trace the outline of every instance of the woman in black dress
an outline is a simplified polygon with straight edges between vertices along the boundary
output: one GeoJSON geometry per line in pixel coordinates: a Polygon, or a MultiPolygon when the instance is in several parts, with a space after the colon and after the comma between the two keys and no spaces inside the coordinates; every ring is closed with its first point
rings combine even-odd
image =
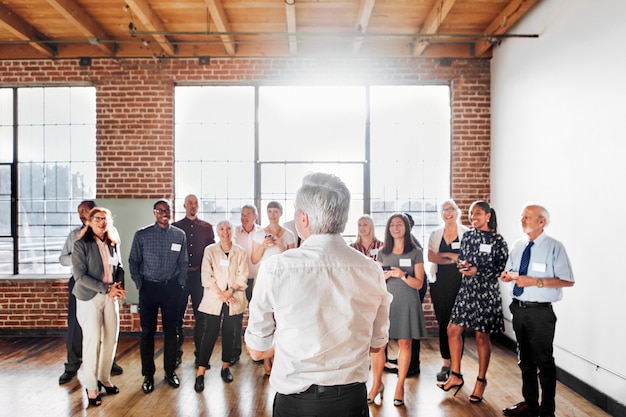
{"type": "Polygon", "coordinates": [[[487,384],[486,375],[491,353],[490,333],[505,331],[498,278],[504,269],[508,256],[508,249],[503,237],[496,232],[497,224],[495,211],[486,202],[476,201],[470,207],[470,219],[473,229],[464,234],[461,244],[458,265],[463,276],[462,283],[454,305],[448,330],[451,358],[451,375],[445,383],[437,385],[445,391],[456,388],[455,395],[464,383],[461,371],[461,358],[463,346],[462,335],[465,328],[474,329],[477,346],[479,367],[477,379],[469,401],[473,403],[481,402],[487,384]]]}
{"type": "Polygon", "coordinates": [[[447,200],[442,203],[441,217],[445,226],[433,231],[429,236],[428,259],[431,263],[430,280],[430,293],[439,327],[439,348],[443,363],[441,370],[437,375],[437,380],[441,382],[446,381],[450,375],[450,350],[448,339],[447,330],[455,300],[461,285],[462,276],[456,265],[463,235],[469,230],[459,222],[460,211],[454,200],[447,200]]]}

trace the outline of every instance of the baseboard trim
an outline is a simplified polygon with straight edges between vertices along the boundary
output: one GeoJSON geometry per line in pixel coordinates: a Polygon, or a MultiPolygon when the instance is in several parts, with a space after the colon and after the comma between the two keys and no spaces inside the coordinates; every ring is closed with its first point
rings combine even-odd
{"type": "MultiPolygon", "coordinates": [[[[626,406],[620,403],[616,400],[599,391],[580,379],[567,372],[562,369],[557,367],[557,380],[612,416],[615,417],[626,417],[626,406]]],[[[516,353],[516,341],[502,334],[492,335],[493,340],[516,353]]]]}

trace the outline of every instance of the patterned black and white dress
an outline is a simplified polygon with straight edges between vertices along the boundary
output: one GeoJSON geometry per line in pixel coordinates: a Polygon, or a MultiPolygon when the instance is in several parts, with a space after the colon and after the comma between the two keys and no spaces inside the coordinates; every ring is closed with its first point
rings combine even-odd
{"type": "Polygon", "coordinates": [[[504,332],[504,324],[499,282],[499,277],[505,267],[508,256],[508,247],[502,236],[495,232],[472,229],[463,235],[459,256],[459,260],[464,260],[477,267],[478,271],[474,277],[464,276],[452,312],[451,323],[485,333],[504,332]]]}

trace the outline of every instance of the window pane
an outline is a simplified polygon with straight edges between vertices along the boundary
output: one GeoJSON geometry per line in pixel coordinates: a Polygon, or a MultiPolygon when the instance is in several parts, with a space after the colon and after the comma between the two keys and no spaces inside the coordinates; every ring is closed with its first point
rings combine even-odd
{"type": "Polygon", "coordinates": [[[386,219],[395,211],[408,212],[413,216],[416,226],[413,232],[422,244],[432,229],[438,227],[437,202],[449,198],[450,188],[449,162],[450,158],[450,94],[448,86],[379,86],[371,88],[371,205],[377,236],[383,236],[386,219]]]}
{"type": "Polygon", "coordinates": [[[74,224],[72,215],[79,200],[95,197],[96,179],[96,167],[95,88],[91,87],[18,88],[18,147],[20,160],[18,164],[19,176],[18,193],[20,200],[18,222],[19,256],[19,272],[40,274],[67,273],[67,269],[58,263],[58,257],[66,237],[74,224]]]}
{"type": "Polygon", "coordinates": [[[13,162],[13,89],[0,89],[0,162],[13,162]]]}
{"type": "Polygon", "coordinates": [[[229,219],[235,223],[239,223],[239,206],[253,202],[254,196],[254,116],[255,88],[248,86],[180,86],[175,89],[175,153],[176,220],[184,217],[184,197],[189,194],[195,194],[200,201],[199,216],[213,224],[224,219],[229,219]]]}
{"type": "Polygon", "coordinates": [[[13,274],[13,240],[10,238],[0,238],[0,274],[13,274]]]}
{"type": "Polygon", "coordinates": [[[259,154],[262,161],[363,161],[365,157],[364,145],[366,112],[365,105],[365,87],[291,87],[260,87],[259,92],[259,154]]]}

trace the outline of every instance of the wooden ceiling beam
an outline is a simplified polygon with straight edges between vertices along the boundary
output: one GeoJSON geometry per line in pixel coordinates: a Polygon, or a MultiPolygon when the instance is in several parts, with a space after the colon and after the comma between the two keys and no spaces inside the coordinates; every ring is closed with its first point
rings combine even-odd
{"type": "Polygon", "coordinates": [[[208,7],[211,18],[215,24],[217,31],[224,34],[221,37],[226,52],[228,56],[235,56],[236,52],[236,44],[233,36],[228,34],[231,32],[230,28],[230,24],[220,0],[205,0],[207,7],[208,7]]]}
{"type": "MultiPolygon", "coordinates": [[[[361,0],[360,7],[357,16],[356,29],[357,33],[362,34],[366,33],[375,4],[377,0],[361,0]]],[[[352,52],[354,55],[358,54],[361,48],[363,41],[363,37],[359,37],[353,42],[352,52]]]]}
{"type": "Polygon", "coordinates": [[[4,28],[18,38],[27,43],[32,47],[41,53],[50,58],[57,55],[57,51],[49,45],[42,42],[47,40],[44,36],[34,29],[34,27],[27,23],[0,2],[0,27],[4,28]]]}
{"type": "Polygon", "coordinates": [[[297,38],[296,33],[297,30],[296,19],[295,0],[290,1],[285,1],[285,7],[287,28],[289,47],[289,53],[293,56],[297,54],[298,50],[297,38]]]}
{"type": "Polygon", "coordinates": [[[146,1],[147,0],[125,0],[131,11],[133,13],[141,20],[141,22],[148,32],[155,32],[151,36],[157,41],[165,53],[170,56],[176,55],[176,49],[172,43],[165,34],[167,32],[163,23],[160,19],[154,12],[146,1]]]}
{"type": "MultiPolygon", "coordinates": [[[[439,28],[456,2],[456,0],[437,0],[428,14],[419,33],[423,35],[438,33],[439,28]]],[[[421,41],[417,38],[412,53],[414,57],[421,56],[428,45],[428,42],[421,41]]]]}
{"type": "MultiPolygon", "coordinates": [[[[483,32],[485,34],[505,34],[523,15],[527,13],[530,8],[536,4],[539,0],[512,0],[505,8],[489,25],[483,32]]],[[[476,43],[475,54],[476,57],[480,57],[493,46],[491,42],[482,42],[477,44],[476,43]]]]}
{"type": "Polygon", "coordinates": [[[72,0],[47,0],[50,5],[62,15],[65,19],[69,21],[90,40],[88,41],[95,45],[109,56],[115,56],[115,47],[109,43],[103,44],[100,40],[109,38],[105,31],[86,13],[82,7],[78,5],[72,0]]]}

